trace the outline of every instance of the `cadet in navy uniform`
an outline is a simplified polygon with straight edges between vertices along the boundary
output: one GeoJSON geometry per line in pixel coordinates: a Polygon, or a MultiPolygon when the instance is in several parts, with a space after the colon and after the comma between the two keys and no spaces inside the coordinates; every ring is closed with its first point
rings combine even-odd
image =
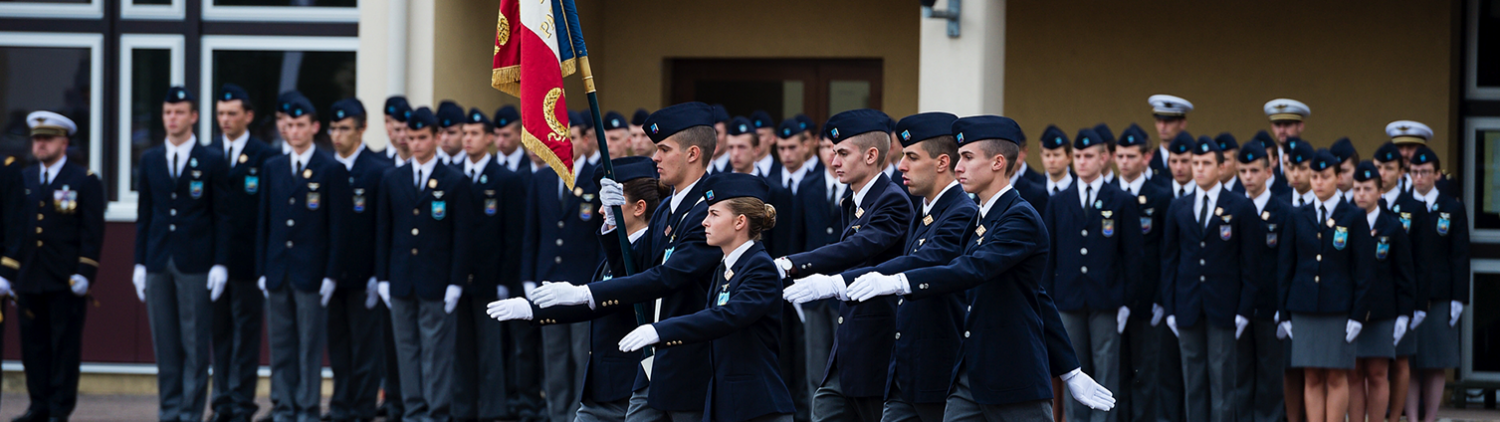
{"type": "Polygon", "coordinates": [[[1270,165],[1271,175],[1267,182],[1272,195],[1287,199],[1290,189],[1284,171],[1284,165],[1289,151],[1285,150],[1268,132],[1260,130],[1250,140],[1259,142],[1266,147],[1265,153],[1270,157],[1270,165]]]}
{"type": "MultiPolygon", "coordinates": [[[[723,253],[705,243],[702,222],[707,215],[706,193],[712,180],[703,178],[715,145],[713,108],[703,103],[689,102],[662,108],[649,116],[644,127],[658,149],[654,157],[663,184],[673,186],[673,193],[652,217],[649,234],[653,261],[657,265],[633,275],[577,286],[564,282],[546,284],[533,291],[532,300],[539,307],[586,305],[598,312],[609,312],[656,299],[651,322],[696,312],[705,308],[711,272],[723,253]]],[[[640,365],[627,413],[628,420],[660,420],[691,420],[703,418],[703,389],[708,386],[710,344],[690,344],[657,351],[640,365]]]]}
{"type": "Polygon", "coordinates": [[[367,123],[366,110],[357,98],[348,98],[336,102],[331,106],[328,132],[334,148],[334,159],[343,166],[349,177],[349,199],[343,208],[330,210],[332,219],[338,220],[343,231],[335,241],[342,243],[343,254],[336,257],[335,292],[328,305],[328,359],[333,372],[333,392],[329,402],[328,416],[332,421],[371,420],[376,416],[376,402],[384,353],[384,328],[390,319],[376,309],[379,301],[374,270],[376,220],[374,208],[381,177],[393,166],[377,153],[367,148],[362,139],[367,123]]]}
{"type": "Polygon", "coordinates": [[[134,282],[138,297],[148,305],[157,365],[161,420],[197,421],[202,419],[210,356],[211,327],[209,323],[212,302],[222,293],[228,278],[226,265],[230,259],[229,243],[232,230],[228,212],[230,187],[223,155],[219,151],[199,145],[191,129],[197,120],[196,98],[182,87],[172,87],[167,92],[162,109],[167,138],[165,145],[147,150],[140,159],[141,178],[138,188],[138,217],[136,227],[134,282]]]}
{"type": "MultiPolygon", "coordinates": [[[[1151,107],[1160,144],[1159,149],[1154,155],[1150,167],[1155,174],[1171,177],[1173,173],[1169,171],[1169,159],[1170,155],[1169,144],[1176,140],[1179,134],[1185,133],[1187,126],[1187,114],[1195,109],[1193,104],[1182,98],[1170,95],[1158,94],[1148,97],[1148,103],[1151,107]]],[[[1159,182],[1164,184],[1170,179],[1159,182]]]]}
{"type": "Polygon", "coordinates": [[[788,388],[782,378],[777,356],[782,314],[779,294],[782,284],[774,263],[757,240],[762,232],[776,225],[776,209],[763,201],[768,198],[769,186],[765,178],[743,174],[725,174],[714,178],[705,197],[710,209],[704,223],[707,244],[720,248],[724,256],[711,276],[706,308],[694,313],[670,318],[636,328],[619,342],[619,351],[634,352],[654,343],[666,348],[695,343],[709,343],[709,366],[712,372],[705,399],[703,420],[728,422],[763,421],[791,422],[794,409],[788,388]]]}
{"type": "MultiPolygon", "coordinates": [[[[388,97],[383,108],[385,127],[389,142],[383,153],[390,166],[382,170],[371,170],[367,201],[377,200],[379,187],[385,172],[391,168],[403,166],[409,161],[411,154],[406,142],[407,122],[411,114],[411,108],[405,97],[397,95],[388,97]]],[[[384,399],[377,411],[377,416],[396,418],[405,413],[401,397],[399,369],[388,306],[384,302],[377,304],[377,316],[381,321],[383,340],[382,353],[384,358],[380,369],[384,399]]],[[[371,201],[370,206],[376,205],[371,201]]],[[[373,229],[369,235],[373,236],[373,229]]]]}
{"type": "Polygon", "coordinates": [[[410,159],[410,152],[406,145],[405,138],[406,124],[411,112],[411,108],[405,97],[397,95],[387,98],[383,111],[385,127],[389,143],[384,151],[384,156],[389,162],[398,167],[410,159]]]}
{"type": "Polygon", "coordinates": [[[1236,412],[1242,415],[1249,414],[1245,419],[1266,422],[1275,422],[1284,417],[1283,390],[1283,370],[1286,366],[1283,345],[1277,336],[1277,295],[1278,287],[1276,275],[1281,232],[1293,211],[1287,198],[1275,195],[1268,186],[1267,179],[1274,176],[1271,164],[1275,158],[1267,153],[1275,147],[1267,148],[1261,141],[1251,140],[1242,146],[1234,158],[1238,161],[1239,179],[1254,207],[1255,216],[1245,235],[1257,244],[1245,253],[1256,255],[1256,267],[1252,273],[1252,281],[1256,289],[1248,332],[1237,340],[1237,355],[1236,412]]]}
{"type": "MultiPolygon", "coordinates": [[[[507,369],[506,384],[506,415],[529,420],[536,417],[536,409],[543,407],[540,383],[542,366],[539,362],[540,338],[538,327],[522,322],[508,322],[503,329],[507,336],[504,364],[507,369]]],[[[522,145],[522,135],[523,129],[519,113],[514,106],[506,105],[497,110],[494,117],[497,150],[495,159],[503,166],[517,175],[521,184],[520,198],[526,197],[533,172],[532,157],[522,145]]],[[[521,296],[527,292],[523,285],[522,289],[509,292],[512,296],[521,296]]]]}
{"type": "Polygon", "coordinates": [[[1119,167],[1119,187],[1135,205],[1142,235],[1141,243],[1133,247],[1140,248],[1139,265],[1140,276],[1145,281],[1126,302],[1133,311],[1126,327],[1132,376],[1127,376],[1130,380],[1130,419],[1136,421],[1180,420],[1181,380],[1180,352],[1176,338],[1161,323],[1164,317],[1160,285],[1162,232],[1172,197],[1165,186],[1148,178],[1150,158],[1156,149],[1149,145],[1149,136],[1139,126],[1132,124],[1120,134],[1114,159],[1119,167]]]}
{"type": "MultiPolygon", "coordinates": [[[[794,242],[795,252],[812,250],[837,241],[842,233],[841,208],[839,204],[848,186],[839,182],[831,167],[832,143],[819,133],[810,135],[809,144],[817,161],[815,166],[807,171],[794,198],[793,214],[797,214],[789,222],[794,225],[793,235],[799,237],[794,242]]],[[[826,299],[801,304],[802,309],[806,357],[805,386],[791,388],[805,388],[809,396],[815,393],[826,370],[837,325],[838,311],[838,300],[826,299]]]]}
{"type": "MultiPolygon", "coordinates": [[[[1398,296],[1396,303],[1398,313],[1408,317],[1406,327],[1401,327],[1399,315],[1395,330],[1408,330],[1397,342],[1389,372],[1391,383],[1389,405],[1390,414],[1399,418],[1400,412],[1406,408],[1410,383],[1412,378],[1411,359],[1417,352],[1417,337],[1414,333],[1416,325],[1415,313],[1420,302],[1425,302],[1420,295],[1411,249],[1411,240],[1406,228],[1401,223],[1400,214],[1393,211],[1393,207],[1404,194],[1400,185],[1405,173],[1403,160],[1397,146],[1391,142],[1386,142],[1377,149],[1373,157],[1372,165],[1378,173],[1380,191],[1375,199],[1383,214],[1372,227],[1377,241],[1383,236],[1388,236],[1392,247],[1402,251],[1387,251],[1387,257],[1377,256],[1377,266],[1384,267],[1376,270],[1377,277],[1396,277],[1398,271],[1407,273],[1411,297],[1403,299],[1398,296]],[[1400,233],[1381,225],[1388,216],[1400,233]],[[1401,300],[1409,300],[1409,304],[1403,304],[1401,300]],[[1400,247],[1399,243],[1405,243],[1405,248],[1400,247]]],[[[1362,184],[1356,180],[1356,186],[1362,184]]]]}
{"type": "Polygon", "coordinates": [[[461,162],[467,158],[462,146],[460,125],[467,119],[463,108],[451,100],[443,100],[434,112],[438,125],[438,148],[435,153],[437,157],[443,164],[451,166],[461,165],[461,162]]]}
{"type": "Polygon", "coordinates": [[[1343,137],[1334,142],[1330,147],[1329,150],[1335,157],[1341,160],[1339,164],[1341,170],[1338,184],[1339,196],[1346,202],[1354,203],[1353,196],[1353,176],[1355,168],[1360,161],[1360,157],[1349,138],[1343,137]]]}
{"type": "Polygon", "coordinates": [[[1365,420],[1365,415],[1374,415],[1377,420],[1386,415],[1392,394],[1389,372],[1391,361],[1397,357],[1397,345],[1401,343],[1408,331],[1411,313],[1415,305],[1414,265],[1411,259],[1411,244],[1398,219],[1380,204],[1380,193],[1384,190],[1380,173],[1372,161],[1364,161],[1355,168],[1353,192],[1354,202],[1366,215],[1373,239],[1374,259],[1371,263],[1374,267],[1367,292],[1368,311],[1361,321],[1366,331],[1356,341],[1356,367],[1350,374],[1350,397],[1349,408],[1350,420],[1365,420]]]}
{"type": "Polygon", "coordinates": [[[1186,132],[1178,132],[1177,136],[1168,145],[1169,152],[1164,160],[1167,164],[1166,179],[1159,184],[1168,190],[1173,196],[1174,200],[1195,193],[1196,186],[1191,161],[1198,140],[1194,139],[1192,135],[1186,132]]]}
{"type": "MultiPolygon", "coordinates": [[[[839,181],[851,187],[841,204],[845,227],[839,241],[816,249],[776,259],[778,268],[785,276],[800,278],[878,264],[902,254],[906,228],[912,217],[910,197],[882,173],[890,143],[891,120],[884,113],[869,109],[858,109],[835,114],[823,129],[835,146],[832,167],[839,176],[839,181]]],[[[895,302],[891,297],[868,303],[841,303],[831,359],[814,396],[811,415],[814,420],[879,420],[882,413],[887,368],[894,340],[895,302]]],[[[813,278],[808,288],[821,292],[843,290],[843,284],[831,278],[813,278]]]]}
{"type": "Polygon", "coordinates": [[[1164,229],[1162,284],[1167,325],[1179,339],[1186,399],[1186,419],[1198,421],[1232,421],[1236,417],[1233,391],[1235,378],[1236,342],[1249,322],[1255,291],[1252,274],[1256,267],[1255,254],[1248,253],[1258,244],[1247,235],[1255,222],[1254,206],[1249,199],[1224,189],[1218,178],[1225,158],[1214,139],[1203,137],[1193,146],[1191,162],[1195,189],[1193,193],[1173,200],[1164,229]]]}
{"type": "MultiPolygon", "coordinates": [[[[1091,373],[1107,390],[1120,391],[1122,335],[1131,312],[1128,301],[1144,283],[1138,272],[1125,270],[1128,263],[1139,262],[1143,242],[1136,201],[1114,185],[1105,183],[1102,174],[1108,147],[1095,130],[1086,128],[1079,131],[1073,142],[1074,168],[1078,175],[1078,181],[1051,198],[1043,216],[1052,249],[1046,261],[1041,285],[1054,296],[1066,331],[1085,372],[1091,373]]],[[[1073,419],[1098,421],[1113,420],[1106,412],[1091,411],[1087,405],[1070,400],[1068,413],[1073,419]]]]}
{"type": "Polygon", "coordinates": [[[468,180],[457,170],[440,164],[436,156],[436,119],[429,108],[423,107],[414,111],[408,122],[407,140],[414,160],[385,173],[381,184],[377,203],[376,274],[378,291],[391,310],[391,320],[400,367],[406,420],[448,420],[452,393],[456,321],[452,314],[468,280],[473,228],[473,201],[468,180]]]}
{"type": "Polygon", "coordinates": [[[1221,181],[1226,189],[1236,193],[1245,194],[1245,188],[1243,184],[1238,178],[1238,162],[1237,158],[1240,146],[1232,134],[1226,132],[1220,134],[1214,138],[1220,149],[1226,155],[1225,170],[1220,173],[1221,181]]]}
{"type": "MultiPolygon", "coordinates": [[[[1040,142],[1042,150],[1040,156],[1045,173],[1044,180],[1045,192],[1049,195],[1055,195],[1070,187],[1075,179],[1071,168],[1072,158],[1072,146],[1065,132],[1053,125],[1049,125],[1043,132],[1040,142]]],[[[1045,207],[1040,207],[1039,212],[1045,211],[1045,207]]]]}
{"type": "MultiPolygon", "coordinates": [[[[1012,119],[996,116],[976,116],[956,120],[951,129],[959,145],[960,160],[954,171],[967,192],[977,195],[981,201],[976,222],[965,229],[962,254],[944,266],[923,268],[890,275],[872,273],[859,277],[847,288],[850,300],[865,301],[889,295],[901,295],[903,300],[931,300],[945,294],[965,292],[966,301],[960,357],[951,372],[944,420],[1052,420],[1051,376],[1058,372],[1052,363],[1065,363],[1067,355],[1053,354],[1053,332],[1044,326],[1051,301],[1039,285],[1049,248],[1047,241],[1021,242],[1013,239],[1047,239],[1041,216],[1015,193],[1008,180],[1020,147],[1012,140],[1021,136],[1019,127],[1012,119]]],[[[1115,401],[1107,390],[1100,388],[1074,392],[1076,396],[1098,410],[1111,408],[1115,401]]],[[[1070,385],[1082,373],[1075,370],[1060,374],[1070,385]]]]}
{"type": "Polygon", "coordinates": [[[1430,313],[1432,321],[1415,329],[1419,348],[1411,366],[1421,372],[1413,378],[1421,383],[1408,390],[1407,413],[1409,418],[1415,416],[1419,396],[1426,405],[1421,414],[1434,418],[1444,386],[1445,369],[1458,367],[1460,355],[1460,334],[1457,325],[1470,296],[1469,226],[1466,208],[1456,199],[1444,193],[1438,188],[1441,166],[1437,155],[1429,148],[1421,146],[1414,151],[1408,164],[1413,187],[1393,209],[1411,236],[1418,292],[1412,326],[1418,326],[1430,313]]]}
{"type": "Polygon", "coordinates": [[[1346,414],[1348,402],[1348,371],[1355,367],[1356,347],[1353,343],[1363,328],[1361,321],[1370,308],[1366,295],[1374,267],[1371,262],[1375,253],[1366,216],[1353,205],[1343,201],[1337,191],[1340,159],[1324,149],[1317,152],[1310,165],[1315,203],[1298,208],[1282,231],[1278,276],[1279,280],[1278,308],[1283,317],[1280,327],[1291,340],[1291,367],[1303,368],[1305,403],[1308,420],[1314,422],[1342,420],[1346,414]]]}
{"type": "Polygon", "coordinates": [[[456,419],[496,420],[506,415],[506,373],[503,325],[491,320],[485,313],[487,303],[523,293],[519,277],[525,206],[519,199],[526,197],[521,177],[508,169],[489,150],[494,144],[492,122],[477,108],[471,110],[461,128],[466,159],[459,167],[471,183],[475,209],[471,276],[458,303],[455,375],[457,382],[453,412],[456,419]]]}
{"type": "Polygon", "coordinates": [[[24,170],[24,186],[28,194],[25,216],[35,214],[25,232],[29,238],[21,243],[21,271],[15,285],[22,354],[30,405],[18,421],[67,420],[77,402],[82,332],[87,309],[89,287],[95,281],[104,233],[104,191],[101,181],[82,165],[68,162],[66,152],[77,127],[69,118],[49,111],[37,111],[27,115],[32,151],[39,163],[24,170]]]}
{"type": "Polygon", "coordinates": [[[216,120],[223,135],[210,144],[210,148],[225,152],[230,188],[226,193],[232,227],[228,269],[230,280],[225,289],[224,302],[219,302],[213,309],[213,365],[215,376],[211,404],[216,422],[229,421],[241,413],[246,421],[258,411],[258,405],[254,402],[259,361],[265,298],[256,286],[256,225],[259,220],[260,199],[263,177],[261,170],[266,160],[277,155],[276,151],[260,140],[251,136],[247,128],[254,121],[255,111],[247,91],[235,84],[224,84],[215,99],[216,120]]]}
{"type": "MultiPolygon", "coordinates": [[[[1402,156],[1410,167],[1412,158],[1419,147],[1425,146],[1433,135],[1433,131],[1426,125],[1419,122],[1404,120],[1398,120],[1387,125],[1386,131],[1392,142],[1396,144],[1402,156]]],[[[1456,192],[1450,191],[1452,176],[1440,171],[1436,176],[1435,187],[1445,195],[1456,196],[1456,192]]],[[[1409,192],[1414,188],[1414,182],[1409,174],[1402,181],[1402,190],[1409,192]]]]}

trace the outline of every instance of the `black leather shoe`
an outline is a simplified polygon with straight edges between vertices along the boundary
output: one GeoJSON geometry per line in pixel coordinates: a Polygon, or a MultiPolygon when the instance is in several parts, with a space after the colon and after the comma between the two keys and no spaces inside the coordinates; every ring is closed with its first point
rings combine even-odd
{"type": "Polygon", "coordinates": [[[215,411],[211,418],[210,417],[210,422],[229,422],[234,418],[232,412],[220,411],[215,411]]]}
{"type": "Polygon", "coordinates": [[[270,414],[269,413],[264,417],[256,420],[256,422],[273,422],[275,421],[274,417],[270,414]]]}
{"type": "Polygon", "coordinates": [[[11,420],[11,422],[44,422],[47,418],[47,414],[29,409],[25,413],[11,420]]]}
{"type": "Polygon", "coordinates": [[[46,419],[49,422],[67,422],[69,418],[63,417],[50,417],[46,419]]]}

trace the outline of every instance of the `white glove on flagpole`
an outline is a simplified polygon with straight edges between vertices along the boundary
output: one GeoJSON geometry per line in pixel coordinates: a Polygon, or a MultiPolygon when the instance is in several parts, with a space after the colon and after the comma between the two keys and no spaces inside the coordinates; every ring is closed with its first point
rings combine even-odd
{"type": "MultiPolygon", "coordinates": [[[[141,302],[145,302],[146,276],[146,268],[142,265],[135,265],[132,277],[132,281],[135,287],[138,298],[141,302]]],[[[4,291],[5,290],[4,294],[9,294],[9,285],[7,281],[4,291]]]]}
{"type": "Polygon", "coordinates": [[[658,333],[651,324],[648,324],[639,326],[622,338],[619,344],[620,351],[625,352],[632,352],[640,350],[649,345],[658,343],[660,340],[658,333]]]}
{"type": "Polygon", "coordinates": [[[523,298],[511,298],[496,301],[489,303],[486,308],[486,312],[490,317],[499,321],[524,320],[531,320],[533,316],[530,302],[523,298]]]}
{"type": "Polygon", "coordinates": [[[1116,401],[1111,392],[1105,388],[1079,369],[1075,369],[1070,372],[1059,377],[1067,384],[1070,393],[1074,399],[1092,409],[1106,411],[1111,410],[1114,406],[1116,401]]]}

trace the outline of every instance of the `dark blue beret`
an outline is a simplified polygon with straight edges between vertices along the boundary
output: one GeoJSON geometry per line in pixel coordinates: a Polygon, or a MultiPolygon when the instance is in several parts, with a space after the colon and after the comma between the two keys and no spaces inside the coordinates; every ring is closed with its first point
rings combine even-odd
{"type": "Polygon", "coordinates": [[[1349,138],[1343,137],[1333,143],[1329,149],[1330,152],[1342,162],[1351,159],[1356,154],[1356,150],[1349,138]]]}
{"type": "Polygon", "coordinates": [[[1070,142],[1067,135],[1061,129],[1054,125],[1049,125],[1044,131],[1040,139],[1042,149],[1057,149],[1070,146],[1070,142]]]}
{"type": "Polygon", "coordinates": [[[519,111],[514,106],[506,105],[497,110],[494,116],[493,123],[498,127],[508,126],[512,123],[520,121],[519,111]]]}
{"type": "Polygon", "coordinates": [[[595,125],[593,113],[589,110],[578,110],[577,113],[579,118],[577,121],[584,130],[594,129],[595,125]]]}
{"type": "Polygon", "coordinates": [[[1260,141],[1263,145],[1267,146],[1276,145],[1276,141],[1269,133],[1264,130],[1259,130],[1251,139],[1255,141],[1260,141]]]}
{"type": "Polygon", "coordinates": [[[775,125],[769,114],[762,110],[755,110],[749,117],[753,125],[757,128],[771,128],[775,125]]]}
{"type": "Polygon", "coordinates": [[[798,114],[792,118],[800,124],[800,125],[803,130],[814,132],[817,132],[817,126],[812,119],[804,114],[798,114]]]}
{"type": "Polygon", "coordinates": [[[217,97],[217,101],[230,101],[237,100],[248,103],[250,98],[246,90],[236,84],[231,83],[227,83],[221,86],[220,93],[217,97]]]}
{"type": "Polygon", "coordinates": [[[712,118],[714,123],[728,122],[731,118],[725,107],[721,104],[715,104],[711,106],[712,110],[712,118]]]}
{"type": "Polygon", "coordinates": [[[1378,162],[1390,162],[1399,160],[1402,158],[1398,146],[1393,142],[1388,141],[1380,146],[1375,153],[1373,159],[1378,162]]]}
{"type": "Polygon", "coordinates": [[[567,113],[570,128],[575,127],[587,127],[584,121],[584,118],[578,111],[568,110],[567,113]]]}
{"type": "Polygon", "coordinates": [[[1117,145],[1126,147],[1135,146],[1146,146],[1150,138],[1143,129],[1136,124],[1133,123],[1123,131],[1117,145]]]}
{"type": "Polygon", "coordinates": [[[1321,171],[1336,167],[1340,164],[1342,160],[1336,156],[1328,149],[1319,149],[1314,155],[1310,165],[1310,168],[1314,171],[1321,171]]]}
{"type": "Polygon", "coordinates": [[[957,142],[961,146],[967,143],[991,139],[1006,140],[1020,145],[1024,136],[1020,127],[1013,119],[1007,117],[991,115],[980,115],[960,118],[955,121],[951,128],[957,142]]]}
{"type": "Polygon", "coordinates": [[[689,102],[673,105],[657,110],[649,115],[643,125],[646,133],[654,143],[660,143],[672,135],[689,128],[699,126],[712,126],[716,123],[714,108],[701,102],[689,102]]]}
{"type": "Polygon", "coordinates": [[[279,112],[285,113],[290,110],[293,100],[305,97],[298,91],[294,90],[290,90],[279,94],[277,101],[277,106],[276,110],[279,112]]]}
{"type": "Polygon", "coordinates": [[[889,132],[893,123],[890,118],[883,112],[872,109],[856,109],[838,113],[830,118],[824,129],[825,134],[835,145],[853,136],[878,131],[889,132]]]}
{"type": "Polygon", "coordinates": [[[729,120],[726,124],[726,134],[732,136],[738,136],[755,132],[755,128],[748,118],[738,116],[729,120]]]}
{"type": "Polygon", "coordinates": [[[336,121],[354,117],[366,117],[366,111],[361,102],[356,98],[352,97],[337,101],[331,105],[331,109],[332,117],[331,121],[336,121]]]}
{"type": "Polygon", "coordinates": [[[749,197],[767,201],[770,189],[765,178],[749,174],[727,172],[720,174],[716,174],[710,179],[709,188],[704,194],[704,198],[708,204],[712,205],[724,200],[740,197],[749,197]]]}
{"type": "Polygon", "coordinates": [[[405,122],[408,118],[411,112],[411,108],[406,98],[402,96],[391,96],[386,100],[383,113],[387,116],[394,118],[398,121],[405,122]]]}
{"type": "Polygon", "coordinates": [[[1168,147],[1169,153],[1176,154],[1182,154],[1191,153],[1195,147],[1196,142],[1192,136],[1192,135],[1185,131],[1181,131],[1171,141],[1168,147]]]}
{"type": "Polygon", "coordinates": [[[471,108],[464,123],[471,124],[481,123],[489,125],[493,125],[486,114],[477,108],[471,108]]]}
{"type": "MultiPolygon", "coordinates": [[[[639,178],[659,178],[654,162],[648,156],[634,156],[611,159],[614,173],[614,180],[622,183],[639,178]]],[[[596,186],[605,175],[604,166],[595,166],[592,176],[596,186]]]]}
{"type": "Polygon", "coordinates": [[[1237,149],[1240,147],[1237,141],[1233,135],[1227,132],[1218,135],[1214,140],[1221,151],[1227,151],[1237,149]]]}
{"type": "Polygon", "coordinates": [[[1309,142],[1297,137],[1289,137],[1287,140],[1287,161],[1293,164],[1300,164],[1309,162],[1315,157],[1315,150],[1309,142]]]}
{"type": "Polygon", "coordinates": [[[1252,139],[1242,146],[1235,155],[1238,162],[1247,164],[1260,159],[1268,158],[1267,150],[1261,141],[1252,139]]]}
{"type": "Polygon", "coordinates": [[[435,116],[438,122],[438,126],[442,128],[446,128],[463,123],[466,117],[463,109],[459,105],[452,101],[444,100],[438,106],[435,112],[435,116]]]}
{"type": "Polygon", "coordinates": [[[908,147],[925,140],[943,136],[952,136],[951,130],[953,122],[958,119],[956,115],[944,112],[926,112],[904,117],[897,122],[894,130],[903,147],[908,147]]]}
{"type": "Polygon", "coordinates": [[[168,89],[165,97],[164,102],[169,104],[174,103],[190,101],[196,102],[195,96],[185,88],[180,86],[173,86],[168,89]]]}
{"type": "Polygon", "coordinates": [[[630,123],[631,125],[638,126],[643,126],[646,119],[649,115],[649,112],[643,108],[639,108],[635,111],[630,123]]]}
{"type": "Polygon", "coordinates": [[[628,123],[622,114],[614,111],[609,111],[604,116],[603,123],[603,130],[628,129],[628,123]]]}
{"type": "Polygon", "coordinates": [[[781,139],[786,139],[801,133],[805,130],[802,124],[794,119],[786,119],[779,124],[776,131],[776,135],[781,139]]]}
{"type": "Polygon", "coordinates": [[[1105,123],[1100,123],[1093,127],[1093,130],[1104,143],[1112,146],[1116,145],[1116,139],[1111,129],[1105,123]]]}
{"type": "Polygon", "coordinates": [[[1366,160],[1359,163],[1356,167],[1353,177],[1355,181],[1363,182],[1365,181],[1380,179],[1380,174],[1378,169],[1373,162],[1369,160],[1366,160]]]}
{"type": "Polygon", "coordinates": [[[1207,136],[1200,136],[1193,148],[1193,155],[1200,155],[1218,152],[1222,152],[1217,143],[1214,139],[1207,136]]]}
{"type": "Polygon", "coordinates": [[[288,107],[285,113],[289,116],[295,118],[307,115],[316,115],[316,110],[310,100],[305,97],[300,96],[293,99],[288,103],[288,107]]]}
{"type": "Polygon", "coordinates": [[[1107,145],[1101,136],[1094,130],[1090,128],[1079,129],[1073,141],[1073,149],[1083,149],[1100,145],[1107,145]]]}
{"type": "Polygon", "coordinates": [[[1440,162],[1438,157],[1433,150],[1424,145],[1418,148],[1413,154],[1410,160],[1410,165],[1434,164],[1435,167],[1440,166],[1440,162]]]}
{"type": "Polygon", "coordinates": [[[427,107],[423,106],[411,112],[406,121],[408,129],[418,130],[436,127],[436,118],[431,109],[427,107]]]}

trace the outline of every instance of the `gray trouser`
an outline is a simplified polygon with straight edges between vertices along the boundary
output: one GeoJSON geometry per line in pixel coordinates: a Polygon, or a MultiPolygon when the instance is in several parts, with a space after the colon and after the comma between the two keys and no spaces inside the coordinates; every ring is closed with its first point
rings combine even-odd
{"type": "Polygon", "coordinates": [[[634,391],[629,401],[629,405],[625,419],[628,422],[700,422],[704,416],[703,412],[667,412],[655,409],[649,406],[648,402],[649,394],[649,387],[634,391]]]}
{"type": "Polygon", "coordinates": [[[380,368],[382,380],[381,386],[384,396],[381,406],[385,407],[388,415],[404,415],[405,413],[400,375],[399,363],[400,359],[395,347],[395,336],[393,329],[390,307],[382,301],[376,305],[375,311],[380,322],[380,328],[382,332],[382,353],[384,360],[380,368]]]}
{"type": "Polygon", "coordinates": [[[901,398],[900,390],[894,383],[888,399],[885,400],[881,422],[941,422],[944,415],[945,403],[911,403],[901,398]]]}
{"type": "Polygon", "coordinates": [[[333,393],[330,399],[328,413],[332,419],[370,419],[375,418],[381,368],[384,364],[384,323],[379,307],[368,309],[364,306],[367,297],[365,289],[341,289],[334,294],[328,306],[328,358],[333,374],[333,393]]]}
{"type": "MultiPolygon", "coordinates": [[[[1243,337],[1250,337],[1254,345],[1253,402],[1253,420],[1259,422],[1279,422],[1284,416],[1283,380],[1285,364],[1284,353],[1284,345],[1275,336],[1276,324],[1273,320],[1252,319],[1249,327],[1243,337]]],[[[1246,356],[1240,356],[1240,360],[1251,360],[1246,356]]]]}
{"type": "Polygon", "coordinates": [[[180,272],[170,258],[164,272],[148,273],[146,279],[147,305],[156,362],[160,404],[159,420],[197,421],[203,420],[210,361],[212,332],[210,315],[211,309],[206,273],[186,274],[180,272]]]}
{"type": "MultiPolygon", "coordinates": [[[[1082,371],[1090,375],[1101,385],[1110,391],[1120,391],[1121,336],[1117,329],[1117,312],[1082,311],[1078,312],[1059,312],[1061,319],[1081,366],[1082,371]]],[[[1094,410],[1072,398],[1071,394],[1065,394],[1066,412],[1070,420],[1080,422],[1115,422],[1118,418],[1117,412],[1094,410]]]]}
{"type": "Polygon", "coordinates": [[[624,422],[630,406],[630,400],[626,399],[609,402],[597,402],[593,400],[585,398],[581,403],[576,416],[575,422],[624,422]]]}
{"type": "Polygon", "coordinates": [[[1255,343],[1252,322],[1235,342],[1234,378],[1231,402],[1235,419],[1242,422],[1248,422],[1253,420],[1254,409],[1253,404],[1254,400],[1256,357],[1255,343]]]}
{"type": "Polygon", "coordinates": [[[454,392],[453,413],[454,418],[475,419],[498,419],[505,413],[508,395],[506,383],[506,375],[503,323],[491,319],[486,312],[486,306],[494,297],[482,299],[471,295],[472,290],[461,297],[454,313],[456,317],[456,343],[455,378],[459,386],[454,392]]]}
{"type": "Polygon", "coordinates": [[[242,280],[231,278],[218,301],[213,303],[213,384],[211,405],[216,413],[254,415],[259,408],[254,399],[258,376],[257,372],[260,358],[265,300],[254,279],[242,280]]]}
{"type": "Polygon", "coordinates": [[[961,366],[956,384],[948,398],[943,418],[944,421],[973,421],[1002,422],[1015,421],[1038,422],[1053,420],[1051,400],[1040,400],[1002,405],[983,405],[975,401],[970,387],[968,370],[961,366]]]}
{"type": "Polygon", "coordinates": [[[814,422],[865,421],[873,422],[881,420],[884,406],[884,401],[882,397],[849,397],[845,396],[841,387],[841,381],[836,368],[814,394],[811,415],[814,422]]]}
{"type": "Polygon", "coordinates": [[[1131,417],[1133,422],[1174,422],[1182,420],[1183,379],[1179,343],[1164,321],[1152,326],[1149,318],[1130,318],[1127,329],[1131,334],[1131,356],[1133,368],[1136,372],[1131,388],[1131,417]]]}
{"type": "Polygon", "coordinates": [[[546,397],[548,418],[553,422],[570,422],[577,413],[578,406],[584,378],[584,370],[589,356],[590,334],[590,322],[542,326],[544,377],[543,384],[546,397]]]}
{"type": "Polygon", "coordinates": [[[1178,326],[1184,384],[1186,391],[1186,420],[1197,421],[1234,422],[1236,417],[1234,395],[1237,344],[1234,337],[1234,329],[1213,326],[1204,319],[1190,327],[1178,326]]]}
{"type": "Polygon", "coordinates": [[[391,297],[391,319],[399,368],[405,413],[402,420],[413,422],[446,422],[450,420],[450,409],[452,394],[456,320],[454,316],[445,312],[443,300],[428,300],[412,296],[405,298],[391,297]]]}
{"type": "Polygon", "coordinates": [[[279,288],[270,290],[267,302],[267,322],[270,345],[272,412],[277,422],[286,421],[317,422],[320,416],[321,366],[327,332],[327,313],[320,303],[320,296],[317,291],[307,292],[293,288],[288,280],[279,288]]]}
{"type": "MultiPolygon", "coordinates": [[[[838,316],[838,302],[830,300],[807,302],[803,307],[805,318],[804,329],[806,352],[806,388],[810,396],[815,395],[824,375],[829,361],[835,334],[837,327],[836,320],[838,316]]],[[[788,388],[795,388],[795,385],[789,385],[788,388]]]]}

